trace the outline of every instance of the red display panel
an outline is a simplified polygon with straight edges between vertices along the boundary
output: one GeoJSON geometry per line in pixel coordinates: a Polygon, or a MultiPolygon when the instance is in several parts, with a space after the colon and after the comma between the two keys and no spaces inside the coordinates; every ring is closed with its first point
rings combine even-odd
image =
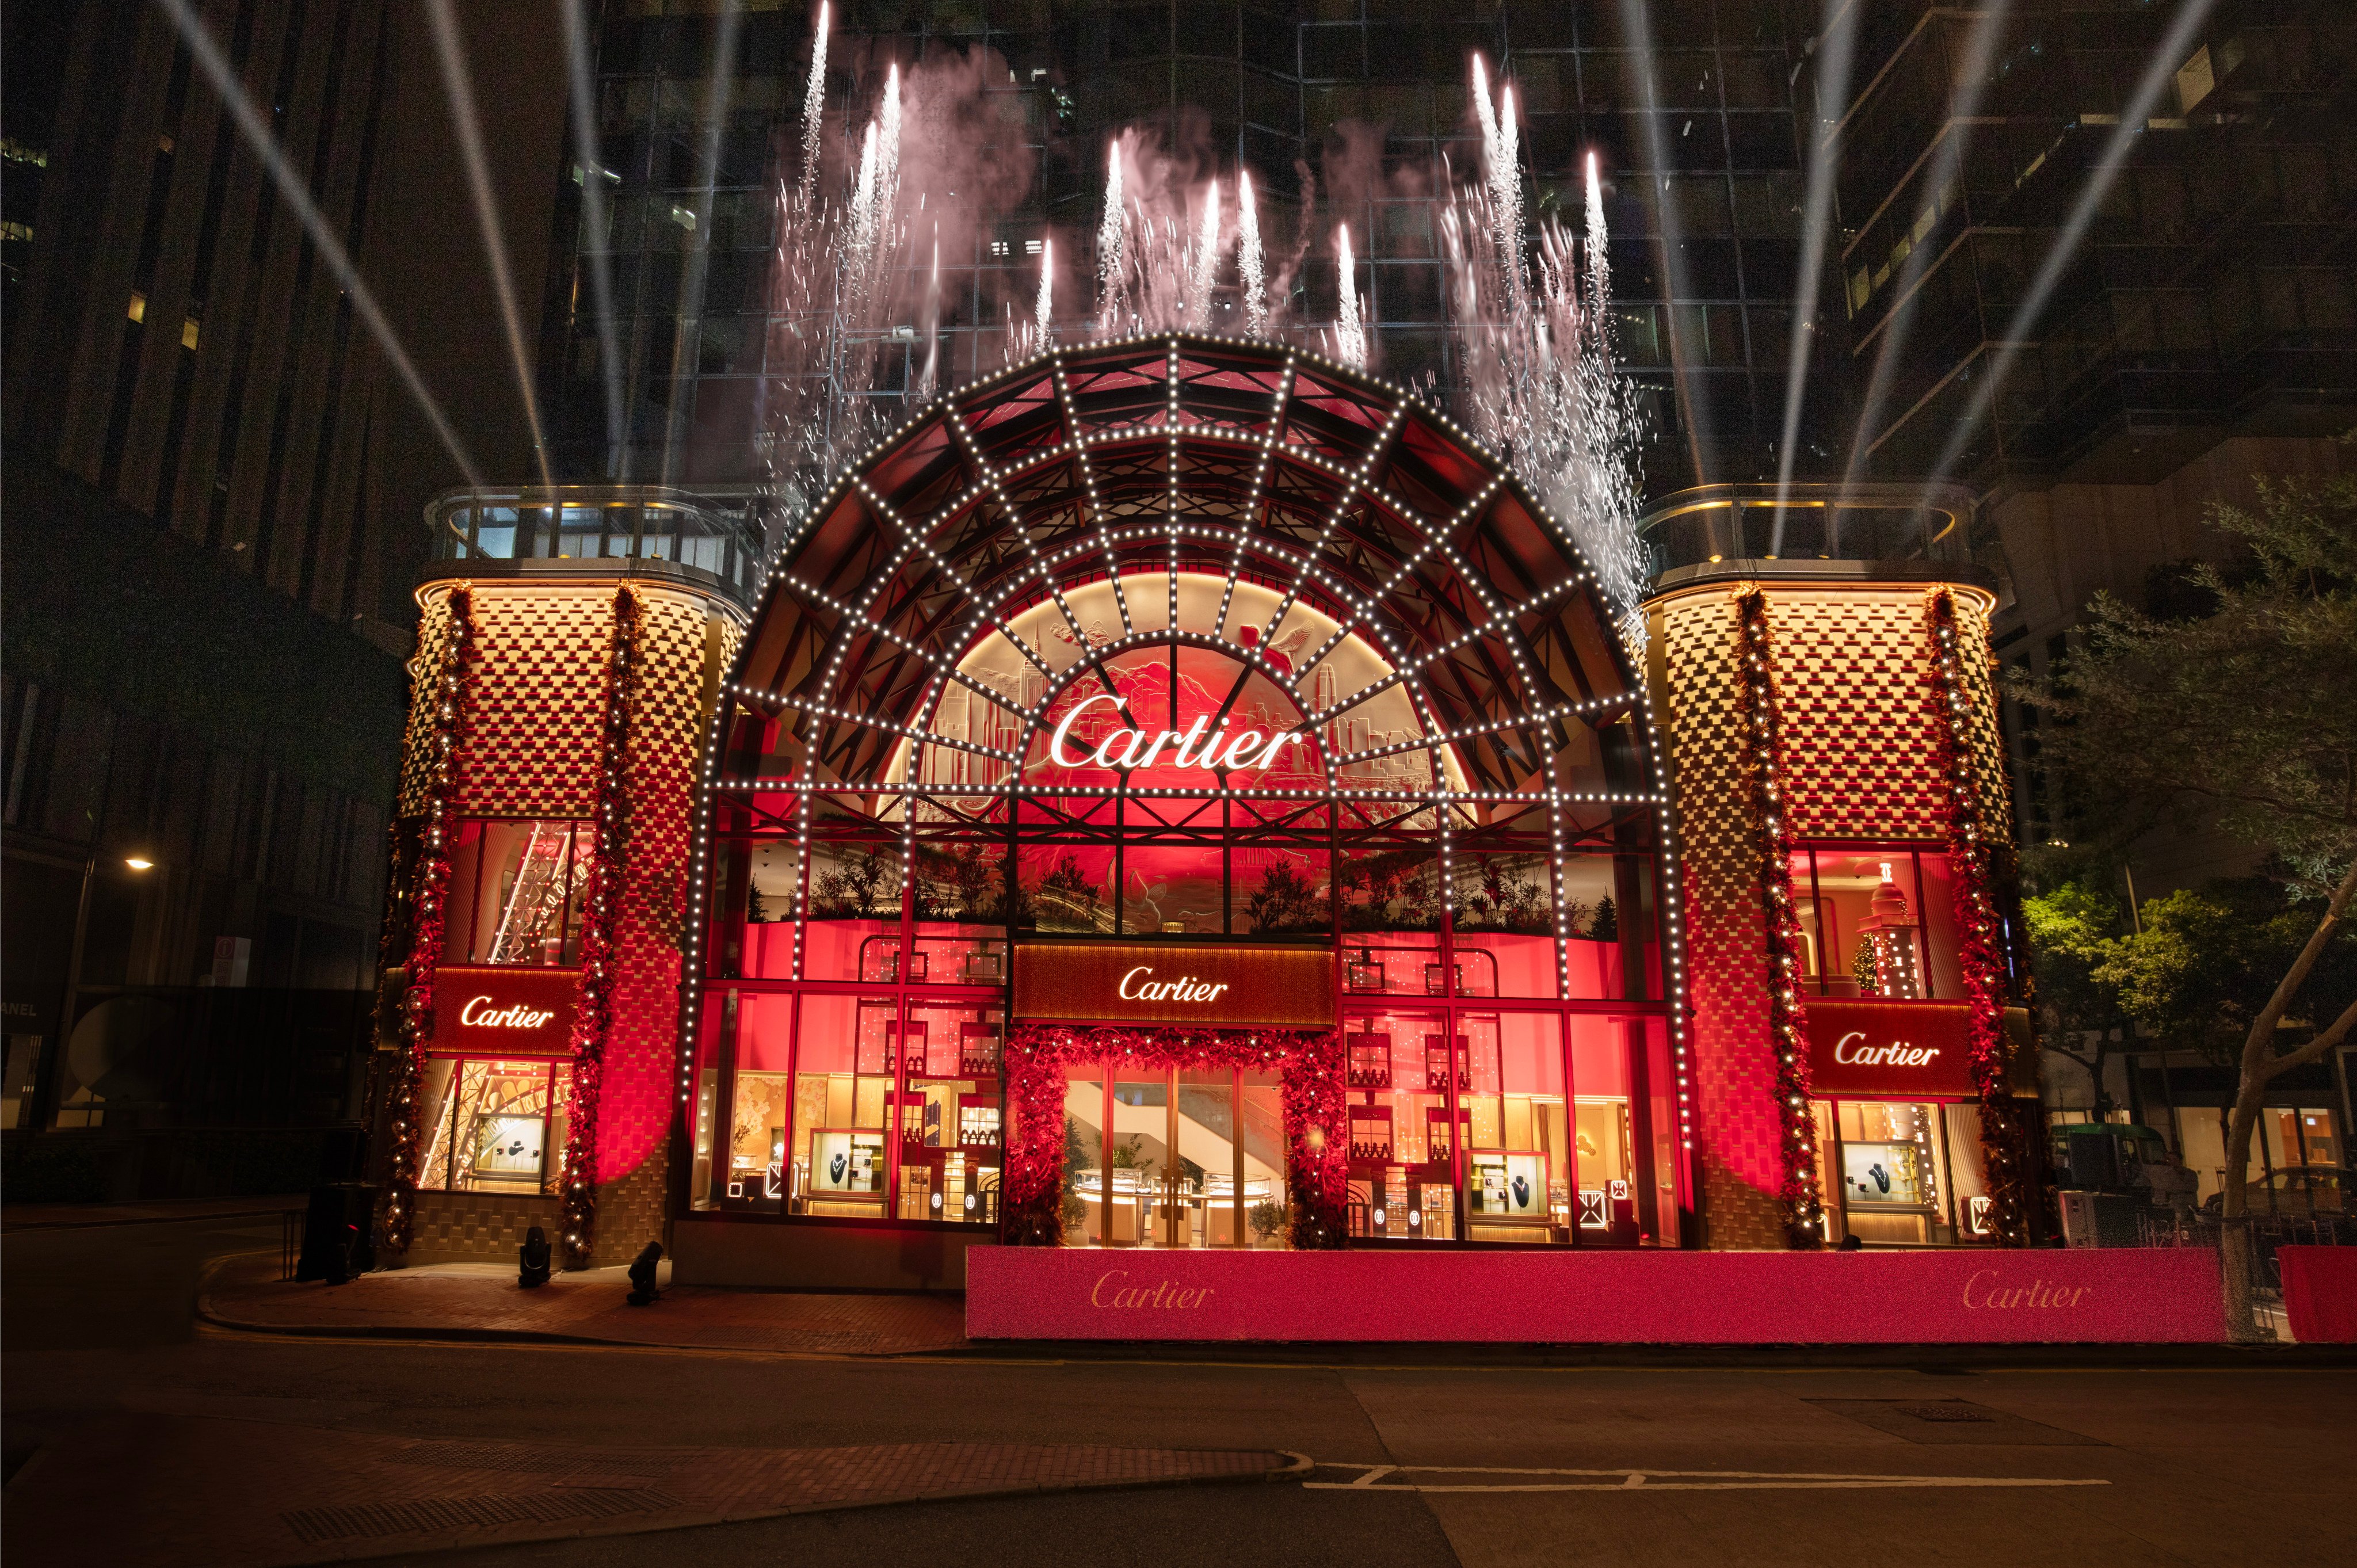
{"type": "Polygon", "coordinates": [[[435,1055],[556,1056],[569,1054],[580,975],[575,971],[536,967],[444,966],[438,968],[435,980],[434,1034],[428,1049],[435,1055]]]}
{"type": "Polygon", "coordinates": [[[1016,1014],[1026,1020],[1189,1025],[1211,1027],[1325,1027],[1336,1020],[1334,960],[1329,949],[1173,944],[1040,942],[1017,945],[1014,970],[1016,1014]]]}
{"type": "Polygon", "coordinates": [[[1969,1036],[1970,1006],[1964,1003],[1900,1002],[1812,997],[1804,1002],[1810,1046],[1811,1094],[1820,1098],[1924,1101],[1971,1099],[1977,1093],[1972,1072],[1969,1036]]]}

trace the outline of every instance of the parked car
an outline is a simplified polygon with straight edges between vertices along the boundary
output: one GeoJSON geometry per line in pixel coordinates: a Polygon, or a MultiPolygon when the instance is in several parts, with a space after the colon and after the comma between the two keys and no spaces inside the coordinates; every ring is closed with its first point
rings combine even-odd
{"type": "MultiPolygon", "coordinates": [[[[2281,1215],[2304,1218],[2319,1214],[2352,1213],[2351,1194],[2357,1189],[2357,1174],[2345,1167],[2305,1165],[2280,1168],[2245,1185],[2244,1212],[2256,1216],[2281,1215]]],[[[2222,1213],[2222,1194],[2212,1194],[2203,1204],[2205,1213],[2222,1213]]]]}

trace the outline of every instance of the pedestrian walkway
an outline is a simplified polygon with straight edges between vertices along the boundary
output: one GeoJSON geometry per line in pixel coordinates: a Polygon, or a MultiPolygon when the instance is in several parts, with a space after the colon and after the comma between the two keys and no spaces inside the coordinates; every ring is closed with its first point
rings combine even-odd
{"type": "Polygon", "coordinates": [[[228,1258],[209,1276],[199,1296],[199,1316],[220,1326],[245,1330],[337,1337],[419,1337],[479,1340],[519,1340],[881,1356],[951,1351],[966,1348],[962,1299],[943,1296],[807,1294],[675,1287],[643,1309],[625,1304],[628,1283],[621,1267],[560,1273],[533,1291],[519,1288],[514,1267],[485,1264],[438,1265],[369,1273],[342,1285],[282,1281],[277,1256],[228,1258]]]}
{"type": "Polygon", "coordinates": [[[828,1448],[595,1447],[472,1439],[420,1439],[254,1421],[143,1415],[109,1418],[69,1432],[40,1452],[7,1487],[5,1552],[20,1562],[137,1563],[162,1568],[294,1564],[597,1535],[621,1534],[906,1501],[1269,1478],[1296,1467],[1291,1457],[1265,1451],[1152,1449],[1086,1445],[930,1443],[828,1448]]]}
{"type": "Polygon", "coordinates": [[[255,1196],[90,1204],[11,1204],[0,1209],[0,1231],[9,1232],[251,1218],[279,1219],[288,1211],[303,1209],[308,1199],[300,1195],[255,1196]]]}

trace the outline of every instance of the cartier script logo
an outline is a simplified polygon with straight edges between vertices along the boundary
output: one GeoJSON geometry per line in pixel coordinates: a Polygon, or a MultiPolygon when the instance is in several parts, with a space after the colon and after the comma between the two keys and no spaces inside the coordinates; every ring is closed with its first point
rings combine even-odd
{"type": "Polygon", "coordinates": [[[547,1024],[554,1015],[554,1011],[531,1008],[520,1004],[502,1008],[493,1008],[491,996],[482,994],[468,1001],[458,1016],[462,1026],[522,1029],[536,1029],[547,1024]]]}
{"type": "Polygon", "coordinates": [[[1129,1271],[1114,1268],[1098,1278],[1091,1293],[1091,1305],[1101,1308],[1168,1308],[1189,1309],[1200,1307],[1214,1291],[1211,1287],[1178,1289],[1166,1279],[1152,1288],[1118,1286],[1113,1283],[1126,1278],[1129,1271]]]}
{"type": "Polygon", "coordinates": [[[1184,976],[1176,981],[1157,982],[1138,977],[1151,977],[1155,971],[1149,966],[1140,966],[1125,972],[1116,992],[1122,1000],[1204,1002],[1214,1001],[1231,987],[1225,983],[1208,983],[1192,976],[1184,976]]]}
{"type": "Polygon", "coordinates": [[[1844,1065],[1863,1066],[1925,1066],[1941,1054],[1939,1047],[1918,1047],[1902,1041],[1881,1047],[1853,1045],[1867,1038],[1864,1031],[1851,1031],[1838,1039],[1834,1051],[1834,1061],[1844,1065]]]}
{"type": "Polygon", "coordinates": [[[2092,1290],[2091,1286],[2069,1287],[2047,1283],[2040,1276],[2027,1286],[1998,1287],[1996,1283],[1996,1271],[1986,1269],[1975,1272],[1968,1278],[1963,1291],[1963,1304],[1969,1310],[1993,1309],[2001,1310],[2076,1308],[2092,1290]]]}

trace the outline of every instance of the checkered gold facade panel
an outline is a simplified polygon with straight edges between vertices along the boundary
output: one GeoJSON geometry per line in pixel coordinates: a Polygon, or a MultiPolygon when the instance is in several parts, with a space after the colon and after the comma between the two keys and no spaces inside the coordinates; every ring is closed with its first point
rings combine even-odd
{"type": "MultiPolygon", "coordinates": [[[[616,934],[620,971],[604,1055],[597,1161],[600,1258],[619,1262],[661,1233],[692,814],[700,750],[720,674],[735,653],[741,628],[709,598],[689,590],[634,584],[641,608],[640,682],[630,715],[620,788],[625,804],[625,885],[616,934]]],[[[493,580],[473,585],[474,642],[455,803],[460,816],[587,819],[597,810],[604,681],[618,585],[493,580]]],[[[457,629],[446,592],[428,591],[424,599],[400,802],[407,815],[424,811],[432,723],[430,697],[457,629]]],[[[472,1256],[508,1248],[518,1227],[475,1194],[420,1195],[420,1255],[472,1256]]]]}
{"type": "MultiPolygon", "coordinates": [[[[1686,590],[1650,605],[1656,708],[1667,727],[1688,899],[1686,938],[1693,1025],[1696,1159],[1710,1246],[1770,1248],[1784,1245],[1776,1197],[1782,1173],[1767,998],[1766,926],[1744,768],[1737,666],[1738,596],[1759,586],[1766,595],[1780,741],[1778,769],[1797,839],[1943,843],[1946,832],[1943,789],[1932,766],[1937,745],[1926,586],[1740,584],[1686,590]]],[[[1968,750],[1991,830],[2010,831],[1989,660],[1967,660],[1973,703],[1968,750]]],[[[1961,588],[1956,603],[1967,646],[1986,647],[1989,606],[1985,594],[1961,588]]]]}

